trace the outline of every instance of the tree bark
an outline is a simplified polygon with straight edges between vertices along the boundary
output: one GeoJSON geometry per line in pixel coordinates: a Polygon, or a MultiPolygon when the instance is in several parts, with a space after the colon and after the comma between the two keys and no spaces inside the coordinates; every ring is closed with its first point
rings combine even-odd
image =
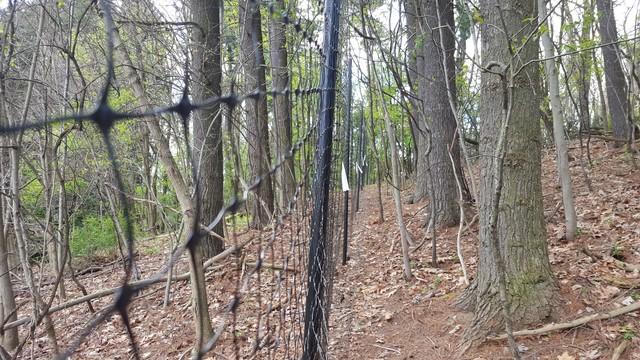
{"type": "MultiPolygon", "coordinates": [[[[608,104],[607,106],[605,91],[603,85],[603,81],[601,73],[599,70],[598,63],[595,51],[591,53],[598,92],[599,97],[600,101],[600,114],[598,118],[597,116],[598,121],[594,121],[594,126],[605,128],[607,125],[608,104]]],[[[595,37],[595,30],[593,35],[591,35],[595,37]]]]}
{"type": "MultiPolygon", "coordinates": [[[[172,154],[168,140],[164,135],[160,126],[161,118],[155,117],[146,121],[151,137],[155,144],[159,158],[166,172],[180,205],[184,224],[188,227],[185,233],[190,234],[201,229],[192,228],[194,213],[194,203],[188,192],[187,185],[172,154]]],[[[194,349],[199,350],[204,342],[212,335],[211,321],[208,312],[208,302],[201,258],[197,247],[189,249],[191,281],[196,338],[194,349]]],[[[133,64],[127,48],[122,43],[118,29],[115,28],[113,38],[114,50],[120,57],[124,65],[123,69],[125,75],[132,87],[135,95],[144,110],[151,110],[152,106],[136,69],[133,64]]]]}
{"type": "MultiPolygon", "coordinates": [[[[295,191],[296,183],[293,162],[293,158],[285,159],[286,156],[291,149],[292,140],[291,117],[291,108],[289,95],[276,95],[273,100],[273,112],[275,127],[276,164],[283,162],[281,167],[277,170],[276,175],[277,182],[279,186],[278,195],[278,205],[283,213],[286,209],[295,191]]],[[[286,25],[278,18],[271,16],[269,20],[270,55],[271,63],[271,72],[273,89],[279,91],[289,88],[289,80],[286,39],[286,25]]],[[[284,10],[284,2],[281,0],[275,0],[276,11],[284,10]]]]}
{"type": "MultiPolygon", "coordinates": [[[[569,165],[567,144],[564,135],[564,120],[560,95],[558,72],[553,57],[554,56],[553,43],[548,31],[541,33],[541,42],[543,46],[545,61],[546,74],[553,120],[553,134],[556,147],[557,161],[557,167],[562,189],[562,197],[565,215],[566,239],[572,242],[575,238],[577,227],[576,210],[575,210],[569,165]]],[[[547,16],[546,4],[544,0],[538,0],[539,21],[543,21],[547,16]]],[[[544,20],[544,24],[548,24],[548,20],[544,20]]]]}
{"type": "MultiPolygon", "coordinates": [[[[5,195],[0,198],[0,320],[4,324],[13,321],[17,319],[15,295],[12,287],[10,271],[12,270],[13,264],[9,256],[9,252],[12,246],[8,233],[5,229],[5,216],[11,212],[5,207],[5,195]]],[[[5,62],[5,43],[0,48],[0,92],[0,126],[6,126],[10,125],[8,118],[7,110],[5,80],[6,65],[5,62]]],[[[18,345],[19,341],[19,337],[17,329],[0,331],[0,345],[8,350],[14,350],[18,345]]],[[[5,137],[0,137],[0,175],[4,179],[7,175],[5,171],[6,157],[4,146],[9,145],[9,143],[5,137]]],[[[13,17],[13,12],[15,12],[15,4],[11,5],[11,21],[16,21],[13,17]]],[[[6,187],[3,182],[1,189],[6,192],[6,187]]]]}
{"type": "MultiPolygon", "coordinates": [[[[7,238],[4,232],[0,230],[0,320],[3,324],[17,320],[15,296],[12,288],[10,270],[8,259],[7,238]]],[[[0,345],[8,350],[14,350],[18,345],[19,339],[17,329],[10,329],[2,332],[0,339],[0,345]]],[[[2,215],[0,215],[0,229],[4,229],[4,220],[2,215]]],[[[0,214],[4,214],[3,201],[0,201],[0,214]]],[[[0,116],[0,123],[5,124],[4,115],[0,116]]],[[[4,159],[4,153],[0,158],[0,165],[1,167],[4,159]]],[[[2,99],[0,106],[4,107],[4,102],[2,99]]],[[[4,173],[1,168],[0,173],[4,173]]]]}
{"type": "Polygon", "coordinates": [[[159,233],[158,220],[158,212],[156,206],[157,197],[156,199],[155,187],[154,172],[152,171],[151,154],[151,147],[148,127],[143,124],[140,127],[141,138],[142,138],[141,148],[143,164],[143,169],[142,174],[145,187],[145,199],[147,200],[146,209],[146,215],[147,227],[153,236],[159,233]]]}
{"type": "MultiPolygon", "coordinates": [[[[410,264],[409,251],[410,237],[403,219],[403,212],[400,189],[401,185],[399,160],[394,126],[391,121],[384,97],[382,86],[373,58],[372,50],[367,42],[365,49],[367,56],[367,66],[369,79],[373,78],[376,81],[374,85],[380,97],[383,110],[383,114],[386,131],[389,142],[389,148],[391,155],[392,192],[394,201],[395,208],[396,220],[400,234],[400,239],[403,258],[403,264],[404,276],[406,280],[411,280],[412,274],[410,264]]],[[[364,13],[364,10],[361,2],[361,12],[364,13]]]]}
{"type": "MultiPolygon", "coordinates": [[[[614,138],[620,143],[628,140],[629,130],[628,117],[629,106],[627,94],[627,85],[624,73],[621,64],[618,44],[612,44],[601,47],[604,63],[606,91],[609,111],[611,115],[611,121],[614,138]]],[[[596,3],[598,12],[600,37],[603,44],[617,42],[618,38],[614,13],[611,0],[596,0],[596,3]]]]}
{"type": "Polygon", "coordinates": [[[427,190],[428,182],[427,175],[428,168],[426,160],[426,147],[422,143],[427,135],[426,133],[424,116],[424,103],[420,96],[424,83],[422,70],[424,66],[424,58],[422,28],[418,22],[420,7],[416,0],[405,0],[405,7],[406,11],[407,49],[409,50],[407,62],[407,76],[412,92],[415,96],[410,98],[412,115],[411,127],[415,150],[415,164],[414,175],[415,179],[413,201],[417,201],[427,196],[427,190]]]}
{"type": "MultiPolygon", "coordinates": [[[[59,154],[63,161],[59,161],[57,156],[54,161],[54,166],[56,170],[55,177],[59,184],[58,193],[58,229],[56,239],[55,255],[57,263],[57,271],[62,271],[63,273],[66,266],[64,259],[68,251],[70,230],[69,225],[69,214],[67,202],[67,195],[65,185],[65,168],[60,166],[60,163],[64,164],[66,159],[67,150],[66,145],[66,139],[60,138],[57,145],[63,144],[62,154],[59,154]]],[[[63,276],[60,281],[60,296],[62,300],[66,299],[66,288],[63,276]]],[[[59,150],[59,146],[57,146],[56,152],[59,150]]]]}
{"type": "MultiPolygon", "coordinates": [[[[423,100],[426,124],[424,126],[431,129],[431,150],[428,155],[428,162],[422,161],[423,171],[418,176],[432,176],[433,196],[432,202],[435,207],[436,218],[435,225],[452,226],[457,224],[459,220],[459,212],[457,192],[454,169],[449,158],[449,151],[450,145],[457,173],[462,175],[462,168],[460,164],[460,151],[459,144],[455,139],[456,123],[453,111],[449,105],[449,98],[446,81],[447,77],[452,85],[450,89],[455,99],[455,52],[454,13],[453,1],[447,0],[429,0],[422,3],[421,41],[424,54],[423,76],[419,78],[423,81],[421,96],[423,100]],[[439,26],[446,26],[441,38],[439,32],[439,26]],[[428,163],[432,167],[425,172],[424,168],[428,163]],[[443,55],[446,61],[440,60],[443,55]]],[[[422,148],[419,155],[424,155],[428,141],[423,138],[419,142],[422,148]]],[[[415,186],[428,186],[429,181],[418,180],[415,186]]],[[[419,137],[424,135],[425,131],[418,131],[419,137]]]]}
{"type": "Polygon", "coordinates": [[[392,191],[396,213],[396,221],[400,232],[401,250],[402,248],[404,276],[407,281],[412,278],[409,255],[409,235],[403,219],[403,213],[400,190],[400,180],[399,163],[396,143],[395,138],[395,130],[390,119],[381,89],[381,85],[370,53],[368,53],[370,62],[372,63],[371,67],[375,78],[377,82],[377,88],[382,101],[384,119],[387,135],[389,139],[389,144],[391,155],[392,191]]]}
{"type": "Polygon", "coordinates": [[[270,165],[270,157],[268,127],[268,116],[266,96],[266,84],[265,63],[263,49],[261,19],[259,5],[256,1],[240,0],[239,7],[241,34],[241,56],[244,69],[245,87],[246,94],[258,91],[260,95],[245,102],[246,106],[247,139],[249,150],[248,159],[252,182],[262,176],[260,184],[254,194],[250,204],[251,220],[251,227],[260,228],[270,223],[274,208],[274,196],[271,176],[268,172],[270,165]]]}
{"type": "Polygon", "coordinates": [[[504,326],[503,308],[498,293],[498,259],[504,259],[506,299],[510,309],[510,319],[515,327],[539,321],[551,315],[557,298],[557,288],[549,263],[542,203],[540,134],[540,93],[535,93],[540,79],[537,64],[518,71],[522,64],[538,58],[538,42],[535,38],[527,42],[517,56],[511,56],[519,49],[509,48],[514,44],[506,42],[506,35],[517,33],[528,34],[535,30],[536,22],[525,21],[537,16],[536,2],[481,0],[480,9],[484,22],[481,26],[483,65],[494,61],[510,66],[504,78],[485,71],[481,77],[480,118],[484,119],[480,128],[480,153],[487,155],[480,158],[479,220],[480,224],[479,262],[476,279],[461,300],[461,305],[474,312],[474,318],[466,334],[467,342],[471,343],[483,339],[485,335],[504,326]],[[499,143],[499,134],[504,121],[509,121],[503,158],[499,163],[493,154],[499,143]],[[501,188],[496,197],[495,174],[502,172],[501,188]],[[501,162],[503,166],[501,171],[496,168],[501,162]],[[496,246],[491,245],[495,234],[496,246]],[[494,248],[500,249],[497,255],[494,248]]]}
{"type": "MultiPolygon", "coordinates": [[[[23,133],[19,132],[12,136],[10,140],[12,147],[9,153],[9,186],[11,215],[19,260],[22,268],[25,283],[29,289],[32,299],[32,318],[38,318],[39,312],[45,310],[45,305],[34,279],[32,270],[30,265],[27,247],[28,241],[28,236],[24,226],[20,193],[21,188],[20,155],[22,147],[23,133]]],[[[40,51],[40,46],[44,29],[46,11],[45,6],[41,4],[37,33],[37,39],[32,56],[28,76],[29,82],[24,97],[24,102],[21,111],[20,117],[9,123],[13,126],[22,126],[28,118],[33,91],[35,75],[40,51]]],[[[44,316],[45,329],[55,355],[59,354],[59,349],[54,326],[49,316],[44,316]]]]}
{"type": "MultiPolygon", "coordinates": [[[[589,101],[590,94],[591,76],[592,66],[591,55],[587,52],[578,55],[579,60],[578,75],[578,100],[582,125],[582,129],[586,131],[590,131],[591,125],[591,111],[589,101]]],[[[591,33],[590,24],[583,20],[579,42],[588,42],[591,38],[591,33]]],[[[593,15],[593,8],[591,0],[585,0],[584,7],[585,14],[593,15]]]]}
{"type": "MultiPolygon", "coordinates": [[[[217,104],[199,110],[194,113],[193,130],[194,154],[196,161],[201,201],[200,222],[206,224],[210,223],[218,214],[223,205],[223,174],[223,161],[222,122],[221,105],[217,104]]],[[[216,0],[191,0],[191,10],[193,21],[199,25],[192,33],[195,48],[193,52],[194,78],[194,98],[199,100],[221,95],[221,84],[222,75],[220,49],[220,2],[216,0]]],[[[221,236],[205,235],[200,241],[203,258],[209,258],[223,251],[225,242],[220,238],[224,236],[223,222],[219,222],[212,231],[221,236]]]]}

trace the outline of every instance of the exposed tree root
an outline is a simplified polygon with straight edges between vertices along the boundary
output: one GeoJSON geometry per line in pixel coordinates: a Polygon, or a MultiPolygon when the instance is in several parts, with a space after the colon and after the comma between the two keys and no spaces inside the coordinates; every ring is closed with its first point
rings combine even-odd
{"type": "Polygon", "coordinates": [[[617,267],[622,270],[629,272],[640,272],[640,265],[632,264],[616,259],[614,257],[607,255],[602,255],[591,252],[588,248],[584,247],[581,250],[584,254],[592,258],[597,259],[608,261],[613,263],[617,267]]]}
{"type": "Polygon", "coordinates": [[[461,295],[456,301],[454,305],[463,311],[472,312],[474,311],[477,299],[476,291],[477,287],[477,280],[473,280],[469,286],[465,289],[461,295]]]}

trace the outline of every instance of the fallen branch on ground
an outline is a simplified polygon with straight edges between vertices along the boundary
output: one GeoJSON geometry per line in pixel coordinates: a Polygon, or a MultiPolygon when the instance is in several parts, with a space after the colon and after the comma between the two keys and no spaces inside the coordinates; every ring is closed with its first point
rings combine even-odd
{"type": "MultiPolygon", "coordinates": [[[[92,300],[108,296],[119,290],[121,286],[105,289],[74,299],[49,309],[47,314],[51,314],[86,302],[92,300]]],[[[253,241],[253,237],[240,244],[228,248],[221,253],[208,260],[203,264],[203,268],[206,269],[216,263],[226,258],[233,253],[241,249],[252,241],[253,241]]],[[[167,276],[160,276],[128,283],[129,286],[136,288],[146,287],[167,280],[167,276]]],[[[4,325],[3,330],[6,330],[26,324],[31,323],[31,316],[26,316],[17,320],[4,325]]],[[[172,282],[189,280],[190,276],[190,272],[188,272],[172,277],[172,282]]]]}
{"type": "MultiPolygon", "coordinates": [[[[260,264],[261,268],[268,269],[276,271],[285,271],[289,272],[298,273],[298,269],[293,268],[288,266],[286,268],[284,265],[280,264],[272,264],[268,262],[263,261],[261,265],[260,264]]],[[[246,265],[252,267],[256,267],[257,263],[254,261],[249,261],[245,263],[246,265]]]]}
{"type": "MultiPolygon", "coordinates": [[[[568,329],[583,325],[590,322],[609,319],[635,311],[640,310],[640,302],[633,302],[635,303],[603,313],[597,313],[589,315],[567,322],[546,325],[536,329],[529,329],[513,332],[513,336],[517,336],[519,337],[523,336],[540,335],[555,331],[568,329]]],[[[487,337],[487,340],[491,340],[493,341],[506,339],[507,338],[506,334],[500,334],[502,335],[487,337]]]]}
{"type": "Polygon", "coordinates": [[[611,262],[617,267],[622,270],[629,272],[640,272],[640,265],[632,264],[616,259],[614,257],[606,255],[601,255],[593,253],[584,246],[581,250],[583,253],[592,258],[599,259],[611,262]]]}
{"type": "Polygon", "coordinates": [[[631,342],[627,339],[623,339],[621,343],[615,348],[613,353],[612,356],[612,360],[619,360],[631,342]]]}

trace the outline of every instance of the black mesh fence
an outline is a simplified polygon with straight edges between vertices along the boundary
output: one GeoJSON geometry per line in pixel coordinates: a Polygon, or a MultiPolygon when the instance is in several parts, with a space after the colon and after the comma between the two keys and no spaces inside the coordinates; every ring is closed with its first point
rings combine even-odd
{"type": "MultiPolygon", "coordinates": [[[[38,120],[29,118],[3,123],[0,132],[7,147],[2,149],[20,162],[20,142],[25,134],[59,124],[94,125],[103,140],[103,148],[110,163],[124,229],[124,270],[118,287],[97,290],[64,302],[54,299],[63,271],[41,301],[32,300],[34,312],[3,324],[4,330],[22,325],[25,336],[18,350],[19,355],[50,316],[55,320],[56,313],[73,307],[86,314],[85,323],[58,333],[60,349],[59,358],[88,358],[86,343],[93,337],[128,337],[129,347],[110,351],[126,357],[141,358],[154,344],[146,341],[145,332],[153,331],[137,320],[145,303],[159,298],[152,295],[164,285],[167,299],[179,289],[175,282],[194,279],[193,273],[180,272],[187,261],[200,261],[195,254],[200,243],[221,222],[225,227],[225,251],[202,263],[211,320],[211,331],[204,331],[199,349],[192,350],[192,357],[288,359],[295,358],[326,359],[332,286],[342,237],[343,212],[340,171],[341,145],[343,126],[335,115],[336,99],[338,24],[340,1],[315,4],[315,17],[325,16],[322,48],[312,22],[302,20],[295,8],[282,10],[273,4],[249,2],[262,7],[264,13],[286,25],[288,38],[296,43],[291,47],[305,53],[306,63],[291,66],[290,72],[297,85],[286,88],[236,92],[241,87],[231,82],[228,94],[194,101],[190,93],[189,65],[184,66],[184,78],[177,82],[183,86],[177,102],[156,108],[148,104],[135,111],[123,111],[108,100],[117,83],[136,80],[115,79],[115,67],[124,66],[118,53],[130,51],[114,21],[117,5],[108,1],[91,2],[87,11],[98,11],[106,32],[106,74],[104,83],[91,111],[38,120]],[[182,221],[175,244],[166,262],[152,271],[141,272],[136,263],[137,256],[130,193],[125,185],[128,174],[122,164],[125,154],[118,154],[116,125],[127,122],[155,122],[162,131],[178,130],[179,137],[184,145],[188,169],[184,175],[194,207],[191,224],[182,221]],[[245,116],[245,105],[251,102],[270,101],[278,97],[288,97],[291,103],[292,123],[296,130],[290,151],[271,164],[269,172],[253,177],[245,176],[228,203],[206,224],[201,224],[201,188],[198,165],[192,146],[192,118],[195,113],[216,104],[222,105],[226,118],[240,128],[245,116]],[[255,191],[288,161],[293,162],[295,171],[295,192],[287,204],[273,214],[269,224],[256,230],[247,228],[239,214],[244,214],[248,202],[261,202],[255,191]],[[104,332],[104,324],[119,317],[121,321],[120,333],[104,332]],[[113,299],[107,303],[98,300],[111,295],[113,299]]],[[[242,178],[244,169],[226,168],[225,181],[233,174],[242,178]]],[[[143,26],[143,22],[121,21],[124,15],[115,19],[132,27],[143,26]]],[[[141,76],[140,69],[132,68],[129,75],[141,76]]],[[[242,65],[234,64],[235,72],[241,72],[242,65]]]]}

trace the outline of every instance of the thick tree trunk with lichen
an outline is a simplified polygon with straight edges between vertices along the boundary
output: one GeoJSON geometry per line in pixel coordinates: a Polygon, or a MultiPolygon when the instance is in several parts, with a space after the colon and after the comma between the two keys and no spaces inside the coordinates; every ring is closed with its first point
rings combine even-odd
{"type": "MultiPolygon", "coordinates": [[[[540,77],[537,65],[526,67],[513,79],[511,105],[504,158],[501,196],[498,204],[497,241],[504,262],[507,298],[514,327],[539,321],[551,315],[557,294],[557,288],[549,263],[542,204],[539,105],[542,94],[535,91],[540,77]]],[[[460,301],[461,305],[474,312],[474,318],[466,334],[466,341],[473,342],[483,339],[486,334],[502,328],[504,323],[498,289],[498,275],[497,256],[492,249],[491,215],[494,211],[496,162],[495,156],[482,156],[480,167],[479,217],[480,225],[479,262],[476,280],[460,301]]],[[[509,33],[530,34],[536,22],[527,23],[525,19],[537,17],[537,8],[535,2],[482,0],[480,4],[484,22],[481,28],[482,34],[483,64],[493,61],[510,64],[512,58],[505,38],[500,12],[509,33]],[[521,28],[524,23],[528,24],[522,32],[521,28]]],[[[480,117],[484,120],[480,129],[480,154],[494,154],[498,141],[501,124],[505,117],[503,84],[500,76],[485,72],[481,78],[480,117]]],[[[538,40],[530,40],[511,66],[516,70],[526,62],[538,58],[538,40]]],[[[507,80],[512,72],[507,70],[507,80]]],[[[514,40],[513,44],[524,43],[514,40]]]]}
{"type": "MultiPolygon", "coordinates": [[[[200,222],[207,225],[217,216],[223,205],[223,155],[222,132],[222,117],[220,103],[199,110],[194,113],[193,129],[194,155],[196,160],[201,202],[200,222]]],[[[199,29],[192,32],[194,46],[193,55],[194,74],[193,93],[195,99],[201,100],[221,95],[221,82],[222,76],[220,52],[220,2],[211,0],[201,1],[193,0],[191,4],[191,12],[195,23],[199,24],[199,29]]],[[[212,230],[219,236],[208,234],[201,241],[200,245],[202,252],[203,258],[208,259],[218,254],[224,250],[224,243],[222,239],[224,235],[223,222],[219,222],[212,230]]]]}

